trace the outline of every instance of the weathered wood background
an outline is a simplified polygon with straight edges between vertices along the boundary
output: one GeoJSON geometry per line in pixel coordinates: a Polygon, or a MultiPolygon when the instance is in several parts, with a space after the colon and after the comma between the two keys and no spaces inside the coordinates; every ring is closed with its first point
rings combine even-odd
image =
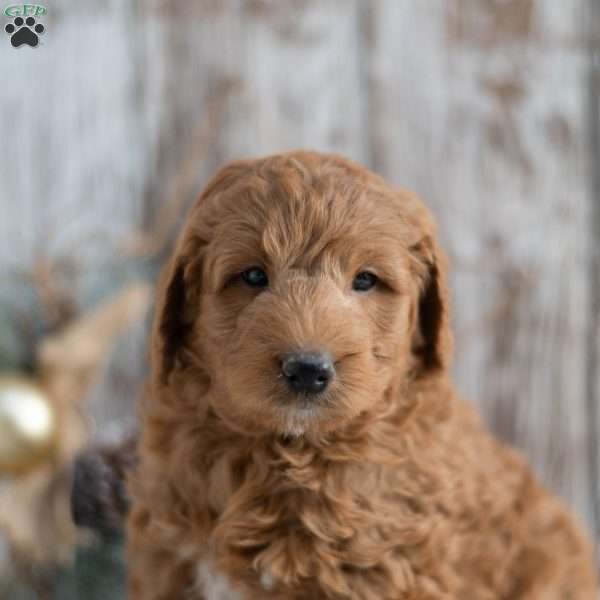
{"type": "MultiPolygon", "coordinates": [[[[0,42],[0,323],[5,365],[22,359],[35,332],[40,305],[24,275],[45,256],[71,267],[54,273],[84,307],[136,276],[153,277],[164,251],[144,260],[130,256],[132,231],[173,235],[163,209],[168,200],[187,206],[214,168],[229,159],[300,147],[339,151],[369,165],[397,183],[417,190],[434,208],[453,267],[454,319],[457,338],[456,373],[460,389],[479,406],[493,429],[525,451],[546,483],[571,503],[600,540],[600,114],[600,8],[597,0],[282,0],[68,2],[50,1],[41,46],[12,49],[4,32],[0,42]]],[[[128,335],[88,404],[101,424],[129,414],[144,366],[143,337],[128,335]]]]}

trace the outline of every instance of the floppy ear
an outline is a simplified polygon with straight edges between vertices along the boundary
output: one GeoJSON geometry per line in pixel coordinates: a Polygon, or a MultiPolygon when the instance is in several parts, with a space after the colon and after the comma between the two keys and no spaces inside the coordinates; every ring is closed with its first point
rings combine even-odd
{"type": "Polygon", "coordinates": [[[194,324],[194,316],[197,312],[196,305],[199,299],[201,276],[201,269],[203,244],[184,233],[166,271],[161,278],[152,334],[152,354],[153,370],[160,383],[166,383],[169,375],[182,357],[188,337],[194,324]],[[193,285],[189,282],[193,280],[193,285]]]}
{"type": "Polygon", "coordinates": [[[152,353],[153,371],[159,383],[165,384],[178,361],[184,360],[187,339],[195,322],[200,298],[200,288],[202,273],[202,257],[207,240],[215,223],[215,219],[208,216],[209,211],[200,219],[199,211],[201,206],[205,207],[218,200],[219,194],[233,186],[240,177],[249,171],[254,163],[250,161],[236,161],[222,168],[207,185],[200,197],[190,211],[161,285],[156,308],[152,336],[152,353]]]}
{"type": "Polygon", "coordinates": [[[433,235],[425,235],[412,249],[418,264],[418,276],[420,280],[420,290],[417,309],[417,321],[415,333],[413,340],[413,351],[420,360],[422,374],[445,370],[451,365],[452,339],[449,322],[449,294],[446,281],[447,261],[440,249],[433,235]]]}
{"type": "Polygon", "coordinates": [[[169,270],[162,297],[157,305],[156,322],[154,336],[155,367],[161,381],[165,383],[174,366],[178,351],[185,339],[187,326],[184,316],[186,304],[185,265],[184,259],[178,259],[169,270]]]}

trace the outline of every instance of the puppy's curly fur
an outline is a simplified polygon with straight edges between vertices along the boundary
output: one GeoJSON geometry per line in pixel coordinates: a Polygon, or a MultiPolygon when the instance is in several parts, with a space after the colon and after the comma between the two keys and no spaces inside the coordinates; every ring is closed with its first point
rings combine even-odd
{"type": "Polygon", "coordinates": [[[457,396],[449,378],[451,350],[445,260],[438,246],[433,217],[412,193],[391,188],[380,177],[339,156],[297,152],[230,164],[212,180],[190,214],[167,271],[157,309],[152,344],[153,377],[151,393],[141,408],[140,463],[131,481],[132,507],[128,523],[129,590],[132,599],[331,599],[592,600],[596,588],[592,550],[565,509],[536,482],[522,458],[487,434],[472,409],[457,396]],[[286,352],[307,348],[327,351],[335,363],[336,377],[323,393],[311,399],[288,390],[279,370],[286,352]],[[258,265],[269,275],[268,288],[248,287],[239,273],[258,265]],[[378,276],[377,285],[368,292],[355,291],[351,285],[356,273],[367,270],[378,276]]]}

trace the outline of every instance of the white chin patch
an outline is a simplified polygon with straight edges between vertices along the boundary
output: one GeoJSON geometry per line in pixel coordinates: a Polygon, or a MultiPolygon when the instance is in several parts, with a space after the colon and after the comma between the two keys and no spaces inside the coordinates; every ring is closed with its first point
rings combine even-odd
{"type": "Polygon", "coordinates": [[[292,406],[281,411],[280,417],[282,424],[282,435],[288,437],[301,437],[310,427],[318,417],[318,407],[304,406],[296,407],[292,406]]]}

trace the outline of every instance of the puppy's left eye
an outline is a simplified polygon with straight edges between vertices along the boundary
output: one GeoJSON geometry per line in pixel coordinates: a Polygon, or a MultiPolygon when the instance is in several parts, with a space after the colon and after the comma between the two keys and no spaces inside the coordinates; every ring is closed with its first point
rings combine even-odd
{"type": "Polygon", "coordinates": [[[268,287],[268,279],[267,275],[264,270],[258,267],[252,267],[242,272],[241,276],[245,283],[252,287],[268,287]]]}
{"type": "Polygon", "coordinates": [[[367,271],[364,271],[357,274],[354,279],[352,285],[353,290],[357,291],[364,292],[368,291],[374,287],[378,281],[377,276],[367,271]]]}

